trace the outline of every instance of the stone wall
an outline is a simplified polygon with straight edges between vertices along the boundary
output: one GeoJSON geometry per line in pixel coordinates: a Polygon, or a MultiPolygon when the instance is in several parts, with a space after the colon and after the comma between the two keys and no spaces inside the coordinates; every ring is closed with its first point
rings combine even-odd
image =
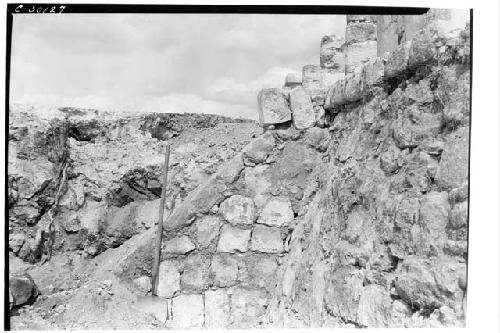
{"type": "Polygon", "coordinates": [[[377,56],[382,57],[386,52],[390,52],[396,49],[399,45],[411,40],[419,30],[427,26],[433,22],[440,21],[447,21],[446,25],[450,29],[456,28],[461,29],[465,26],[465,22],[469,19],[469,10],[430,9],[428,13],[421,15],[381,15],[377,16],[377,56]]]}
{"type": "MultiPolygon", "coordinates": [[[[468,105],[470,34],[467,26],[462,31],[450,30],[448,25],[430,24],[382,58],[372,57],[344,77],[331,81],[322,77],[320,67],[307,67],[300,83],[297,77],[287,76],[284,88],[263,89],[259,94],[259,114],[264,131],[211,178],[188,196],[166,221],[160,281],[161,295],[169,305],[174,318],[167,323],[173,328],[322,327],[418,327],[463,325],[466,287],[467,225],[467,166],[469,111],[468,105]]],[[[148,280],[153,231],[149,232],[115,268],[115,273],[139,286],[148,280]]],[[[349,24],[372,23],[350,17],[349,24]]]]}
{"type": "Polygon", "coordinates": [[[377,17],[372,15],[347,15],[347,23],[345,35],[345,44],[344,48],[345,56],[345,73],[347,74],[352,72],[359,66],[369,59],[376,57],[377,53],[377,17]]]}

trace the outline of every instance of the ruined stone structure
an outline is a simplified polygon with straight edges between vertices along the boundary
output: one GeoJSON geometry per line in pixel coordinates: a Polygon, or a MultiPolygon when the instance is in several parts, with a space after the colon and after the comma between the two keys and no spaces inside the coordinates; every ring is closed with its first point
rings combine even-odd
{"type": "MultiPolygon", "coordinates": [[[[215,171],[195,180],[189,190],[184,188],[186,175],[173,165],[173,174],[183,198],[165,219],[160,271],[159,296],[165,306],[154,309],[154,316],[165,328],[210,328],[407,327],[464,326],[467,283],[468,143],[470,112],[470,29],[463,17],[446,11],[432,11],[420,17],[348,16],[345,39],[329,35],[321,40],[320,66],[304,65],[302,76],[288,75],[282,87],[264,89],[258,94],[259,122],[264,131],[217,162],[215,171]]],[[[85,184],[74,198],[78,224],[65,226],[73,233],[85,237],[85,251],[105,239],[112,246],[95,258],[93,264],[103,267],[134,294],[147,295],[150,282],[155,220],[159,202],[145,195],[157,190],[159,183],[140,169],[121,176],[105,189],[97,186],[97,182],[71,180],[71,185],[85,184]],[[99,215],[97,207],[107,214],[99,215]]],[[[102,171],[89,169],[87,162],[97,146],[71,140],[77,177],[95,178],[102,171]]],[[[165,124],[157,116],[124,125],[148,130],[147,144],[153,146],[168,137],[165,124]]],[[[152,149],[132,157],[124,154],[114,159],[130,158],[130,162],[147,165],[161,156],[152,149]]],[[[127,154],[139,136],[116,135],[127,154]]],[[[23,243],[12,237],[12,251],[22,252],[23,243]]],[[[19,175],[14,181],[20,189],[27,176],[19,175]]],[[[138,312],[145,310],[133,302],[126,307],[138,312]]],[[[105,140],[98,130],[94,140],[105,140]]],[[[159,174],[159,166],[148,173],[159,174]]]]}

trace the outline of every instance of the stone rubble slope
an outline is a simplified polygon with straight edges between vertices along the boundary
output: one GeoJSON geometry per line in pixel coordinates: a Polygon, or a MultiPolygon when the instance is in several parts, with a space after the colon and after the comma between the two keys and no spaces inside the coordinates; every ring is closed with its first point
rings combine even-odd
{"type": "Polygon", "coordinates": [[[68,152],[70,167],[67,189],[61,200],[56,220],[58,228],[55,248],[59,251],[81,251],[88,256],[93,256],[110,247],[118,246],[133,235],[152,226],[156,222],[161,186],[161,168],[164,160],[162,142],[166,137],[171,144],[169,200],[180,202],[201,183],[210,177],[221,164],[240,150],[243,144],[259,133],[255,123],[207,115],[189,115],[152,114],[131,117],[112,114],[101,114],[97,111],[71,108],[62,108],[57,112],[14,106],[9,113],[9,226],[9,249],[24,260],[32,262],[39,260],[34,254],[33,244],[36,231],[44,227],[48,209],[53,203],[57,179],[53,155],[64,150],[68,152]],[[68,133],[62,133],[66,125],[68,133]],[[62,134],[64,145],[59,139],[62,134]]]}

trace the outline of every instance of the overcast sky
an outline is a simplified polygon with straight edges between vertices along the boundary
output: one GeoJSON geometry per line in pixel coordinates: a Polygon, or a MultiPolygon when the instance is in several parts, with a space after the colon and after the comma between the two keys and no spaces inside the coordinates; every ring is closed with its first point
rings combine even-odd
{"type": "Polygon", "coordinates": [[[11,102],[58,106],[74,106],[115,110],[170,112],[196,112],[211,113],[257,119],[256,93],[263,87],[281,87],[286,73],[294,71],[300,72],[303,65],[319,63],[319,49],[321,37],[328,34],[344,35],[345,16],[327,15],[315,16],[307,15],[165,14],[63,14],[59,15],[14,15],[12,46],[11,87],[11,102]]]}

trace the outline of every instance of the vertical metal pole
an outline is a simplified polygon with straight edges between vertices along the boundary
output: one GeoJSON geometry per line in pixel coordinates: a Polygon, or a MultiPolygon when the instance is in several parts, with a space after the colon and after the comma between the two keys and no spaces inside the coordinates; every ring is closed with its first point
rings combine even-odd
{"type": "Polygon", "coordinates": [[[156,296],[159,279],[159,270],[161,250],[161,246],[163,227],[163,220],[166,195],[167,176],[168,172],[169,164],[170,146],[168,143],[165,148],[165,161],[163,173],[163,181],[162,188],[160,205],[159,210],[159,215],[157,229],[155,249],[153,266],[152,275],[152,296],[156,296]]]}

